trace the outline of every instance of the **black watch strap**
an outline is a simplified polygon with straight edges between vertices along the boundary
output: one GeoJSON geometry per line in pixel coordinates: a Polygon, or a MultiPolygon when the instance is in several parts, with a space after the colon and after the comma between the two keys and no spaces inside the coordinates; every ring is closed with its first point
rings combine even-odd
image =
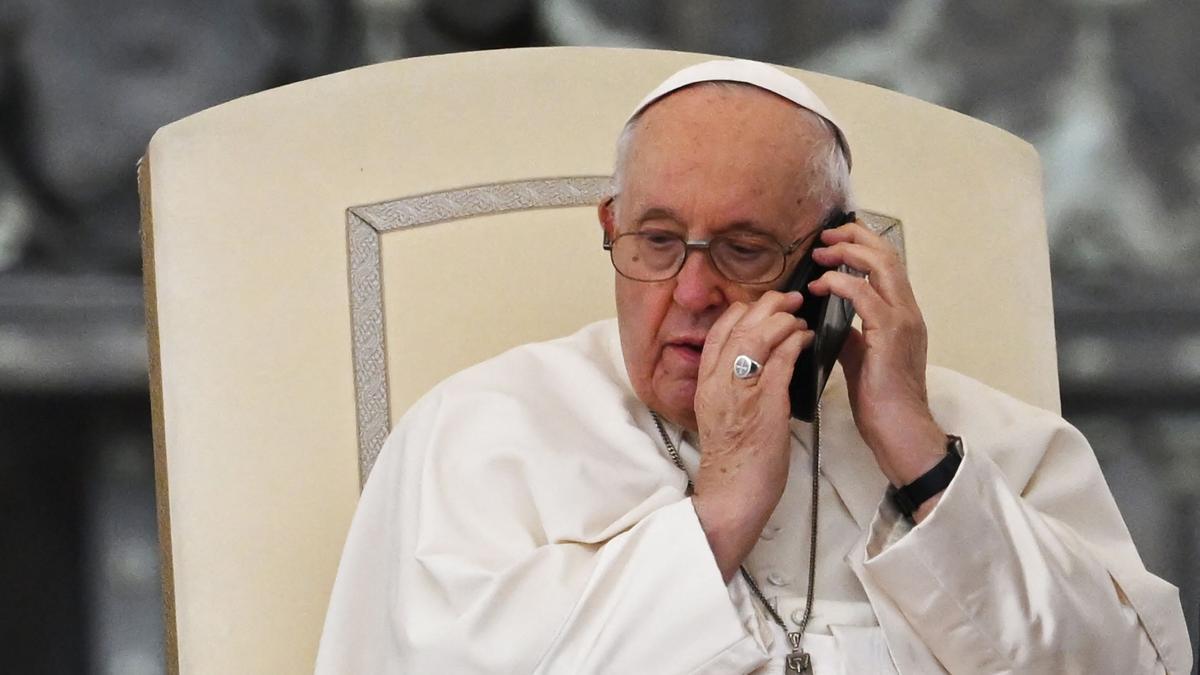
{"type": "Polygon", "coordinates": [[[946,489],[954,477],[961,462],[962,452],[962,443],[960,437],[949,435],[947,439],[947,453],[941,461],[925,473],[907,485],[896,489],[893,494],[893,500],[897,508],[907,519],[912,520],[915,512],[925,501],[946,489]]]}

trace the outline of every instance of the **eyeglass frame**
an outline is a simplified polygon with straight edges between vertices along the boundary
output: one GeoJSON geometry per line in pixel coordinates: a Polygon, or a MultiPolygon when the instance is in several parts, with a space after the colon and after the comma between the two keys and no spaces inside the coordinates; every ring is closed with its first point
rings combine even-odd
{"type": "Polygon", "coordinates": [[[709,239],[697,240],[688,239],[678,233],[667,231],[661,232],[683,242],[685,247],[674,272],[664,278],[651,280],[635,278],[621,271],[612,256],[613,248],[617,240],[623,237],[642,234],[641,230],[622,233],[610,240],[608,232],[604,233],[602,248],[610,253],[610,262],[617,273],[630,280],[645,283],[655,283],[675,278],[681,272],[690,252],[694,250],[703,250],[712,268],[723,278],[733,283],[752,285],[761,285],[773,283],[782,277],[787,268],[787,259],[803,244],[827,228],[820,226],[806,235],[786,246],[772,235],[765,233],[759,233],[774,243],[783,255],[784,264],[776,275],[769,279],[751,282],[734,279],[725,274],[712,256],[711,249],[712,243],[727,237],[726,233],[719,234],[709,239]]]}

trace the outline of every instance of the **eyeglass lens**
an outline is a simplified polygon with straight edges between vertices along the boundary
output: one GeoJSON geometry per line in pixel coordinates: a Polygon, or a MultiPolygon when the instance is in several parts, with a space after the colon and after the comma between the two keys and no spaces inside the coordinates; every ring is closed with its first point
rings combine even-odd
{"type": "Polygon", "coordinates": [[[688,248],[704,248],[718,272],[730,280],[743,283],[760,283],[775,280],[783,270],[785,264],[783,247],[771,237],[752,233],[737,233],[718,236],[706,244],[700,243],[687,244],[679,235],[669,232],[643,231],[619,235],[612,245],[612,261],[618,272],[632,279],[646,281],[658,281],[668,279],[676,275],[682,267],[688,248]]]}

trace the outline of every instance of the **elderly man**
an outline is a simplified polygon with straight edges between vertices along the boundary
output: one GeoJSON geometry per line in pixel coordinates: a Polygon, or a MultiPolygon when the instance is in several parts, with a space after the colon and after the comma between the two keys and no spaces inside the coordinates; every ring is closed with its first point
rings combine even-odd
{"type": "Polygon", "coordinates": [[[598,211],[616,272],[617,320],[594,324],[567,338],[513,350],[444,381],[413,407],[394,430],[364,491],[335,585],[317,665],[319,673],[977,673],[1184,673],[1192,660],[1176,590],[1144,570],[1086,442],[1062,420],[951,372],[926,366],[925,327],[902,265],[887,243],[861,224],[836,216],[851,209],[849,148],[828,110],[803,84],[762,63],[719,61],[684,69],[650,94],[630,119],[619,141],[613,194],[598,211]],[[813,425],[792,418],[789,386],[797,359],[812,347],[815,332],[796,313],[830,295],[850,300],[863,323],[847,338],[813,425]],[[779,291],[798,266],[814,263],[829,270],[797,291],[779,291]]]}

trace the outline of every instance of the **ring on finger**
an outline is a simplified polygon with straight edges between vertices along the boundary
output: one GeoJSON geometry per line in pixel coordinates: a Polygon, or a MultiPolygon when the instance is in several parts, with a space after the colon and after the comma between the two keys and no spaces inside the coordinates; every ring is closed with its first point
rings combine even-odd
{"type": "Polygon", "coordinates": [[[733,374],[735,378],[745,380],[757,377],[762,368],[762,364],[745,354],[740,354],[735,359],[733,363],[733,374]]]}

